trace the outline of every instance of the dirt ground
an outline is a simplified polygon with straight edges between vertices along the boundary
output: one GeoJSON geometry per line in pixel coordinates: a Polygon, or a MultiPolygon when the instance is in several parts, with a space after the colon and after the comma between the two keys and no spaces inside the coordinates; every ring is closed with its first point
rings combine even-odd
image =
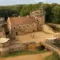
{"type": "Polygon", "coordinates": [[[20,56],[10,57],[4,58],[0,58],[0,60],[44,60],[46,56],[48,56],[52,54],[52,52],[49,52],[45,53],[38,54],[30,55],[26,55],[20,56]]]}
{"type": "MultiPolygon", "coordinates": [[[[37,32],[28,34],[25,35],[17,36],[17,40],[19,40],[19,41],[24,43],[27,42],[33,42],[34,41],[38,43],[38,42],[46,40],[48,38],[52,38],[53,36],[53,34],[49,34],[42,32],[37,32]]],[[[53,53],[49,52],[45,52],[47,53],[43,53],[31,55],[26,55],[20,56],[10,57],[4,58],[0,58],[0,60],[44,60],[45,57],[50,55],[51,54],[53,53]]]]}
{"type": "Polygon", "coordinates": [[[49,34],[44,32],[33,32],[35,33],[31,33],[24,35],[18,36],[16,37],[18,41],[19,40],[21,42],[25,43],[30,42],[34,42],[34,41],[38,43],[38,42],[43,41],[49,38],[52,38],[53,36],[53,34],[49,34]]]}
{"type": "MultiPolygon", "coordinates": [[[[53,34],[50,34],[42,32],[36,32],[34,33],[30,33],[25,35],[17,36],[17,40],[19,40],[19,41],[24,43],[27,42],[33,42],[34,41],[38,43],[41,41],[43,41],[47,39],[48,38],[52,38],[53,36],[53,34]]],[[[31,55],[26,55],[13,57],[4,58],[0,58],[0,60],[44,60],[45,57],[51,54],[51,52],[46,52],[48,53],[43,53],[31,55]]]]}

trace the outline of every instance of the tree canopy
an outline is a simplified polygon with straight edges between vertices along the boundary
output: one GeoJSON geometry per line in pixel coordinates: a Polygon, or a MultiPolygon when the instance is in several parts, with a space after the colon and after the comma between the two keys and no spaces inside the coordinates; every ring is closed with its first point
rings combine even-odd
{"type": "Polygon", "coordinates": [[[51,4],[45,4],[41,2],[40,3],[34,4],[27,4],[19,5],[5,6],[0,6],[0,16],[5,17],[6,20],[9,16],[25,16],[29,15],[31,11],[37,10],[41,8],[42,7],[43,7],[46,13],[45,18],[46,18],[46,22],[57,23],[59,23],[60,25],[60,5],[55,3],[51,4]]]}

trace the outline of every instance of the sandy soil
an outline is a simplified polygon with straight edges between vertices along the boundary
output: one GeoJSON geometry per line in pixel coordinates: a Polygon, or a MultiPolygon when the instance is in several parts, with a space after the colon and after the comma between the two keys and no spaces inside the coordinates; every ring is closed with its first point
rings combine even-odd
{"type": "Polygon", "coordinates": [[[48,52],[46,53],[37,54],[31,55],[26,55],[13,57],[4,58],[0,58],[0,60],[44,60],[45,57],[51,55],[52,53],[53,52],[48,52]]]}
{"type": "Polygon", "coordinates": [[[19,41],[24,43],[27,42],[33,42],[34,41],[38,43],[38,42],[43,41],[49,38],[52,38],[53,36],[53,34],[49,34],[44,32],[37,32],[28,34],[25,35],[17,36],[17,40],[21,40],[19,41]]]}

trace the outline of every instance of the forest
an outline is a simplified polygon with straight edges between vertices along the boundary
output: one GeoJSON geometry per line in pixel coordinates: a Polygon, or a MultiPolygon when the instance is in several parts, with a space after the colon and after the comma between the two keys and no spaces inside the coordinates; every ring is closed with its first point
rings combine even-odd
{"type": "Polygon", "coordinates": [[[49,4],[40,2],[36,4],[24,4],[18,5],[4,6],[0,6],[0,16],[5,18],[7,20],[8,17],[15,16],[25,16],[29,15],[31,11],[34,11],[40,9],[42,6],[45,12],[46,12],[45,17],[46,22],[53,23],[55,23],[60,24],[60,4],[55,3],[51,4],[49,4]]]}

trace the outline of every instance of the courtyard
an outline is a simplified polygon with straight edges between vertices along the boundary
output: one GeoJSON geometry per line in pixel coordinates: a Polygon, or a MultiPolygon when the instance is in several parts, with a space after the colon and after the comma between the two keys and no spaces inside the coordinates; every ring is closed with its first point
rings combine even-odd
{"type": "Polygon", "coordinates": [[[23,35],[17,36],[16,35],[16,39],[20,41],[22,43],[34,42],[39,43],[40,41],[44,41],[49,38],[53,38],[53,35],[55,34],[50,34],[40,31],[41,32],[36,32],[23,35]]]}

